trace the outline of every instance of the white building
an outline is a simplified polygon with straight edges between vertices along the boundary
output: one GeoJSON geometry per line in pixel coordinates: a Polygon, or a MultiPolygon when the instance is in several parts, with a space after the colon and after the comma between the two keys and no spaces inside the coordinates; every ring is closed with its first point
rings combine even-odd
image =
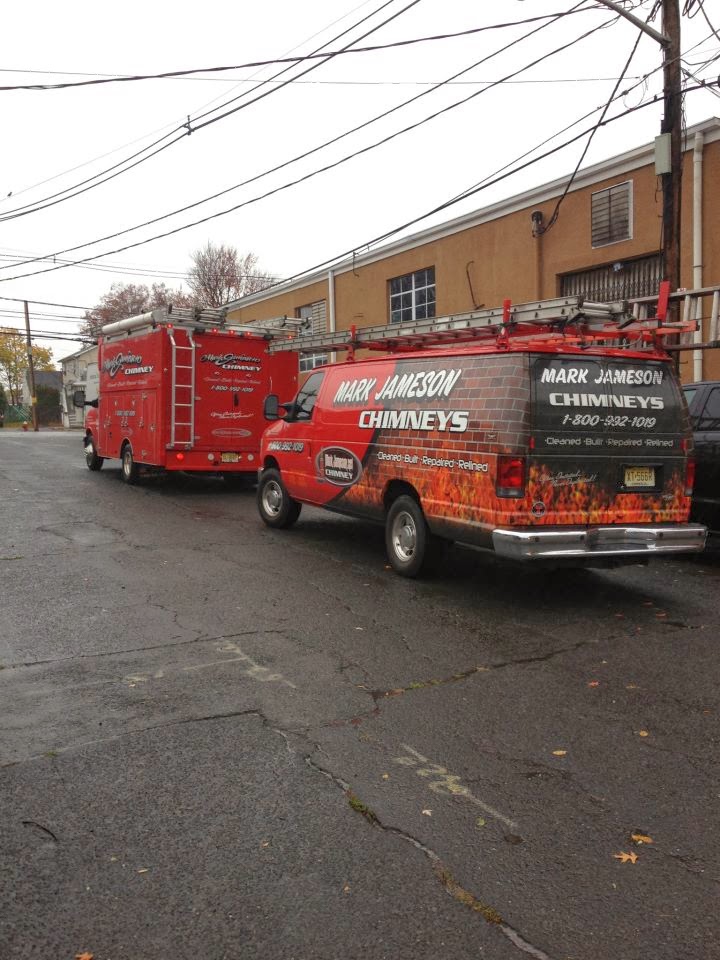
{"type": "Polygon", "coordinates": [[[76,391],[83,391],[86,401],[96,399],[98,395],[98,345],[91,345],[82,349],[60,361],[63,386],[61,392],[62,423],[65,428],[81,428],[84,423],[84,408],[74,406],[73,397],[76,391]]]}

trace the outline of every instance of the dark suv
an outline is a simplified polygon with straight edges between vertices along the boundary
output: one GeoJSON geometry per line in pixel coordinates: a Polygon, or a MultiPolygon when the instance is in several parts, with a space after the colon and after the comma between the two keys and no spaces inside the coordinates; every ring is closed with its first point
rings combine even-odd
{"type": "Polygon", "coordinates": [[[705,381],[685,385],[684,391],[688,406],[694,435],[696,474],[693,498],[693,519],[700,521],[715,529],[720,528],[720,381],[705,381]]]}

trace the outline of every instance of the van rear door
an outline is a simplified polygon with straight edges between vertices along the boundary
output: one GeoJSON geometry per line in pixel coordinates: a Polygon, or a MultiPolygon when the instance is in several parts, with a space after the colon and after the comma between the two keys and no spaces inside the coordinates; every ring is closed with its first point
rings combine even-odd
{"type": "Polygon", "coordinates": [[[591,355],[559,355],[550,353],[530,356],[531,396],[531,445],[527,495],[534,521],[545,524],[588,524],[686,522],[689,499],[685,496],[686,451],[689,433],[685,407],[671,362],[635,357],[591,355]]]}

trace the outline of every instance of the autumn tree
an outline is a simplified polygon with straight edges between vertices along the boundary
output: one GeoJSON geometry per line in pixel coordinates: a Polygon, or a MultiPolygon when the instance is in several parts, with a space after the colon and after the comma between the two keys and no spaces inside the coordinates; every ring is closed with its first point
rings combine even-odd
{"type": "Polygon", "coordinates": [[[258,269],[258,258],[253,252],[242,255],[233,247],[222,245],[217,246],[208,241],[205,247],[192,253],[192,264],[187,277],[187,283],[197,304],[217,308],[242,297],[262,290],[271,284],[272,278],[266,273],[258,269]]]}
{"type": "MultiPolygon", "coordinates": [[[[11,405],[19,404],[28,363],[26,339],[23,334],[11,328],[0,328],[0,380],[8,391],[11,405]]],[[[33,363],[35,370],[55,370],[51,349],[33,345],[32,349],[33,363]]]]}
{"type": "Polygon", "coordinates": [[[180,289],[171,291],[164,283],[154,283],[149,287],[143,284],[131,284],[115,283],[92,310],[86,312],[81,323],[81,330],[84,335],[95,337],[99,335],[102,326],[115,321],[132,317],[169,304],[176,306],[191,306],[194,298],[180,289]]]}

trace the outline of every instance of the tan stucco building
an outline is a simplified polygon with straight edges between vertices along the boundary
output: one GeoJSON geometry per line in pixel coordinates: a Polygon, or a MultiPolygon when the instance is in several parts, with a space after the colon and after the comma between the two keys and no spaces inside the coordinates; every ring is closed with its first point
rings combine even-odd
{"type": "MultiPolygon", "coordinates": [[[[579,293],[595,300],[627,299],[656,293],[662,270],[660,254],[662,199],[652,143],[581,170],[563,201],[555,224],[545,231],[569,178],[560,179],[340,262],[331,267],[231,303],[228,315],[233,322],[261,322],[280,316],[312,318],[313,332],[331,332],[350,328],[468,312],[483,306],[496,307],[508,296],[515,303],[579,293]]],[[[713,118],[687,129],[683,159],[681,262],[681,285],[689,289],[720,284],[720,119],[713,118]]],[[[720,378],[720,350],[680,354],[683,380],[720,378]]],[[[301,360],[304,371],[327,359],[320,355],[301,360]]],[[[702,312],[709,317],[711,301],[707,298],[702,312]]],[[[710,336],[706,318],[703,338],[710,336]]]]}

